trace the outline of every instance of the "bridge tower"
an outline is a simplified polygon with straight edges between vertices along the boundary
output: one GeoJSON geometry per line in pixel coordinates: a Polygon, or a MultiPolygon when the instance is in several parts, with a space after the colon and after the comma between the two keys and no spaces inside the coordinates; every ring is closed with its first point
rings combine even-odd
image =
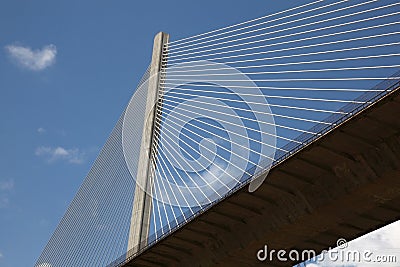
{"type": "Polygon", "coordinates": [[[154,41],[148,83],[145,83],[148,87],[145,113],[147,117],[143,123],[144,123],[137,174],[136,181],[136,185],[132,211],[127,251],[127,256],[134,254],[148,243],[148,239],[150,226],[150,220],[152,205],[152,198],[149,193],[153,184],[152,177],[151,155],[156,152],[152,150],[153,138],[157,130],[154,126],[156,113],[155,103],[162,92],[160,88],[161,70],[165,61],[165,57],[163,53],[165,44],[167,44],[170,36],[164,32],[160,32],[155,36],[154,41]],[[145,187],[138,186],[138,184],[145,187]]]}

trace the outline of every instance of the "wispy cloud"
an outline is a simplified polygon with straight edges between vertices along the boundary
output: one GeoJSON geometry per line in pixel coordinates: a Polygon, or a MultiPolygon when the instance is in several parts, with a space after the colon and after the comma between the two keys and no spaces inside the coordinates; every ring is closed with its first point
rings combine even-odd
{"type": "Polygon", "coordinates": [[[55,63],[56,56],[57,50],[55,45],[50,44],[50,45],[45,46],[41,49],[34,50],[29,47],[27,47],[16,45],[9,45],[5,47],[7,52],[13,60],[14,60],[21,66],[27,69],[35,71],[39,71],[44,69],[50,66],[55,63]]]}
{"type": "Polygon", "coordinates": [[[0,254],[0,259],[4,257],[1,251],[0,254]]]}
{"type": "Polygon", "coordinates": [[[41,127],[37,129],[37,131],[39,134],[43,134],[46,133],[46,129],[45,129],[41,127]]]}
{"type": "Polygon", "coordinates": [[[81,149],[75,148],[67,149],[59,146],[57,147],[53,147],[41,146],[36,149],[35,154],[36,156],[40,156],[45,157],[47,161],[51,163],[52,162],[56,161],[61,160],[67,161],[68,163],[75,164],[81,164],[84,162],[85,156],[85,152],[80,150],[81,149]]]}
{"type": "Polygon", "coordinates": [[[7,208],[10,202],[9,198],[9,194],[14,188],[14,181],[10,179],[11,180],[1,180],[0,183],[0,208],[7,208]]]}
{"type": "Polygon", "coordinates": [[[8,180],[6,181],[0,181],[0,191],[11,191],[14,187],[14,181],[12,180],[8,180]]]}

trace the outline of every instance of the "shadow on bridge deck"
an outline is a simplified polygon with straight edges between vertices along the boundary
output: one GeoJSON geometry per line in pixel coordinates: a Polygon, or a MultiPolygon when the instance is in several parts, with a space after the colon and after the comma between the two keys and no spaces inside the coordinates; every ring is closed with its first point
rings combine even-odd
{"type": "Polygon", "coordinates": [[[257,251],[267,244],[270,249],[313,249],[319,252],[329,247],[334,247],[338,238],[353,239],[395,221],[400,219],[400,91],[399,87],[390,94],[328,134],[313,143],[272,169],[263,185],[253,193],[247,192],[247,187],[243,188],[197,217],[183,227],[147,249],[124,266],[289,266],[293,263],[259,262],[256,257],[257,251]]]}

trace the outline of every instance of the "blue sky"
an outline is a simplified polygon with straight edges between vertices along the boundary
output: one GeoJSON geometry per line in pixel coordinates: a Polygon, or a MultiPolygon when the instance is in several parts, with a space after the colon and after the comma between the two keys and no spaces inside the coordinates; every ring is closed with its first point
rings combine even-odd
{"type": "Polygon", "coordinates": [[[232,24],[309,2],[284,0],[278,1],[131,1],[126,0],[110,1],[43,1],[1,0],[0,5],[0,117],[1,124],[0,139],[1,158],[0,163],[0,266],[8,267],[19,266],[32,266],[61,218],[122,111],[128,102],[138,81],[148,65],[154,35],[159,31],[167,32],[176,39],[232,24]]]}

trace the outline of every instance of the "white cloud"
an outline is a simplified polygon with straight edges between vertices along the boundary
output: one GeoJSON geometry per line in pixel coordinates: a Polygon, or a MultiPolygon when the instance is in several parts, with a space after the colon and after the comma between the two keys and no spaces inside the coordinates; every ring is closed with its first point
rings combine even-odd
{"type": "MultiPolygon", "coordinates": [[[[398,221],[393,223],[361,237],[347,243],[347,247],[343,250],[347,258],[348,253],[356,251],[362,254],[372,252],[372,254],[368,257],[366,261],[361,258],[360,263],[358,260],[349,262],[345,261],[333,261],[328,258],[321,262],[318,262],[318,266],[322,267],[345,266],[342,264],[350,264],[347,266],[353,266],[357,267],[366,266],[382,266],[374,261],[376,257],[389,256],[397,256],[397,262],[393,263],[386,262],[384,266],[390,267],[399,266],[400,256],[400,221],[398,221]],[[368,259],[372,259],[372,263],[367,261],[368,259]]],[[[341,250],[336,248],[334,251],[339,251],[338,255],[342,255],[341,250]]]]}
{"type": "Polygon", "coordinates": [[[19,65],[25,68],[35,71],[39,71],[44,69],[50,66],[55,63],[56,56],[57,50],[55,45],[50,44],[50,45],[45,46],[41,49],[33,50],[31,48],[22,46],[14,45],[9,45],[5,47],[6,50],[12,59],[16,61],[19,65]]]}
{"type": "Polygon", "coordinates": [[[39,134],[43,134],[46,133],[46,129],[45,129],[41,127],[37,129],[37,131],[39,134]]]}
{"type": "Polygon", "coordinates": [[[81,151],[80,149],[76,148],[67,149],[62,147],[51,147],[41,146],[36,149],[35,154],[37,156],[41,156],[45,157],[48,162],[53,162],[59,160],[64,160],[70,163],[75,164],[81,164],[84,162],[85,152],[81,151]]]}
{"type": "Polygon", "coordinates": [[[3,258],[4,257],[1,251],[0,253],[0,258],[3,258]]]}
{"type": "Polygon", "coordinates": [[[66,157],[71,154],[69,153],[71,152],[69,152],[65,149],[61,147],[56,147],[58,148],[55,148],[53,152],[54,156],[61,157],[66,157]]]}
{"type": "Polygon", "coordinates": [[[9,197],[9,193],[13,190],[14,186],[14,181],[12,180],[6,180],[8,181],[3,180],[1,181],[0,182],[0,208],[5,208],[9,206],[9,201],[10,203],[9,197]]]}

